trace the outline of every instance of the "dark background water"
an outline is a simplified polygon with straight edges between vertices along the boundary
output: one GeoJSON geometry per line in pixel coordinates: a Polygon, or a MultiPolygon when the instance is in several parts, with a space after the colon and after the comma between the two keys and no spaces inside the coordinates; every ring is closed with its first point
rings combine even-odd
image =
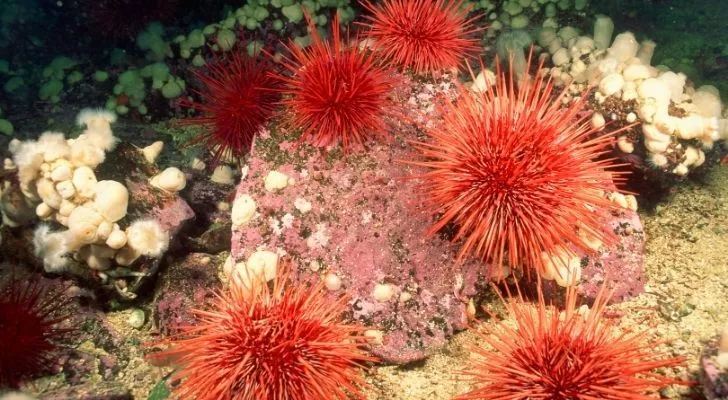
{"type": "MultiPolygon", "coordinates": [[[[189,30],[224,18],[226,12],[247,4],[244,0],[4,0],[0,4],[0,41],[0,59],[21,61],[30,50],[35,50],[32,54],[40,60],[59,54],[71,54],[81,52],[99,53],[92,50],[133,46],[134,36],[150,22],[157,21],[189,30]]],[[[666,61],[670,67],[679,67],[691,75],[702,74],[701,78],[723,78],[723,71],[728,68],[728,4],[723,1],[635,0],[598,1],[592,0],[588,6],[588,14],[604,13],[614,19],[616,27],[615,32],[631,30],[641,38],[649,38],[658,43],[655,61],[660,62],[666,61]]]]}
{"type": "MultiPolygon", "coordinates": [[[[161,21],[167,29],[166,40],[221,20],[248,2],[241,0],[0,0],[0,59],[8,62],[11,70],[3,72],[0,64],[0,85],[4,85],[13,77],[22,77],[23,84],[11,93],[6,90],[0,90],[0,115],[16,115],[15,120],[22,120],[24,112],[32,109],[44,111],[49,107],[37,98],[38,89],[44,81],[43,68],[56,57],[62,55],[76,60],[82,65],[78,67],[87,77],[97,69],[112,73],[112,79],[126,67],[142,67],[135,38],[151,21],[161,21]],[[119,49],[136,55],[136,59],[127,65],[112,65],[109,60],[112,49],[119,49]]],[[[560,25],[573,24],[589,35],[594,14],[608,14],[615,22],[615,34],[627,30],[633,31],[639,40],[650,39],[657,43],[652,65],[664,64],[676,71],[685,73],[696,86],[710,84],[718,87],[724,100],[728,100],[728,5],[723,1],[633,0],[603,1],[592,0],[584,11],[559,17],[560,25]]],[[[246,38],[274,44],[283,37],[305,34],[305,27],[289,23],[282,31],[272,30],[266,21],[257,29],[244,31],[246,38]]],[[[88,85],[83,89],[64,90],[64,101],[91,104],[103,104],[111,88],[94,88],[88,85]]],[[[176,75],[183,77],[190,64],[167,58],[167,63],[176,75]]],[[[350,2],[358,14],[362,11],[355,0],[350,2]]],[[[331,17],[332,8],[321,12],[331,17]]],[[[504,1],[490,0],[496,5],[504,1]]]]}

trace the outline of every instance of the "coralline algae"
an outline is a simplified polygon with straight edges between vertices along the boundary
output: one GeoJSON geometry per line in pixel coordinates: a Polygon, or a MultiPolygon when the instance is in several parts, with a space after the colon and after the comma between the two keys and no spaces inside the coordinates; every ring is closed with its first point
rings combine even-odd
{"type": "Polygon", "coordinates": [[[645,236],[642,225],[637,212],[628,209],[624,209],[605,218],[604,229],[612,232],[618,237],[618,242],[611,246],[601,249],[594,254],[588,254],[582,253],[582,279],[579,290],[580,294],[592,299],[596,296],[602,285],[606,283],[614,290],[612,300],[614,302],[622,302],[635,297],[644,292],[644,252],[645,236]]]}
{"type": "MultiPolygon", "coordinates": [[[[491,273],[488,266],[474,260],[456,261],[458,245],[451,243],[446,232],[427,235],[433,220],[420,203],[415,176],[422,172],[401,162],[415,156],[406,141],[417,139],[417,129],[406,123],[396,127],[390,140],[371,143],[366,151],[339,157],[333,154],[322,154],[281,139],[286,133],[261,138],[253,146],[246,167],[247,175],[237,188],[237,196],[250,195],[256,203],[256,212],[251,221],[233,229],[231,256],[238,262],[247,260],[255,251],[268,250],[293,259],[296,280],[311,282],[335,275],[342,287],[331,291],[331,297],[350,295],[351,316],[372,329],[372,336],[376,338],[372,351],[385,362],[404,363],[422,359],[446,342],[455,331],[466,328],[469,316],[467,309],[470,299],[477,294],[476,287],[487,283],[491,273]],[[272,190],[265,188],[265,179],[272,170],[289,178],[286,187],[272,190]]],[[[583,294],[593,296],[606,278],[617,283],[615,300],[624,300],[642,292],[642,255],[644,239],[637,214],[628,210],[618,215],[610,215],[604,224],[621,238],[618,244],[592,255],[584,254],[583,294]]],[[[404,94],[407,119],[421,125],[436,122],[438,110],[432,103],[438,96],[449,95],[449,84],[445,81],[438,85],[411,84],[415,92],[404,94]]]]}
{"type": "Polygon", "coordinates": [[[297,279],[307,281],[322,279],[327,274],[335,273],[342,283],[342,289],[331,292],[331,296],[350,295],[352,317],[374,329],[384,331],[382,344],[374,347],[374,352],[386,361],[401,363],[423,358],[431,348],[442,345],[455,330],[465,328],[467,321],[465,309],[469,295],[473,297],[480,267],[471,261],[459,266],[455,261],[456,247],[440,236],[429,237],[426,233],[430,220],[428,215],[418,207],[414,181],[406,178],[410,171],[394,160],[408,157],[407,151],[399,144],[384,143],[375,145],[364,155],[353,157],[347,162],[341,161],[328,162],[319,155],[308,156],[301,169],[287,163],[275,168],[295,181],[293,185],[272,193],[264,189],[264,178],[275,165],[262,159],[254,147],[250,157],[248,177],[239,185],[238,196],[249,193],[257,202],[257,217],[233,232],[232,255],[236,260],[245,260],[258,248],[276,251],[284,251],[297,262],[297,279]],[[374,294],[377,285],[390,285],[393,292],[388,300],[374,294]],[[304,204],[311,203],[311,210],[303,214],[304,204]]]}

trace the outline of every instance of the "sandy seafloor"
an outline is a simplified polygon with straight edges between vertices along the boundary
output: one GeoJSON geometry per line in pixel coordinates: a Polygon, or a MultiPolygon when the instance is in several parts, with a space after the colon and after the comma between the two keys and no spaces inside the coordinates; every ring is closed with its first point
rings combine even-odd
{"type": "MultiPolygon", "coordinates": [[[[679,186],[653,210],[640,210],[647,236],[646,258],[647,292],[634,300],[612,307],[625,315],[620,319],[620,327],[627,329],[651,329],[654,338],[672,338],[673,342],[660,348],[666,352],[687,357],[687,367],[676,370],[660,371],[671,376],[695,377],[698,370],[698,360],[703,344],[717,333],[728,320],[728,166],[715,166],[701,182],[687,182],[679,186]]],[[[470,332],[462,332],[446,347],[425,361],[411,366],[377,366],[366,373],[366,379],[370,386],[367,395],[370,400],[390,400],[449,399],[468,390],[468,383],[455,374],[470,355],[464,345],[477,337],[470,332]]],[[[126,323],[130,310],[109,314],[109,321],[125,336],[130,362],[118,376],[119,384],[132,388],[136,399],[146,399],[153,388],[171,369],[153,367],[144,361],[140,344],[150,339],[145,329],[137,331],[126,323]]],[[[702,398],[700,386],[691,389],[672,387],[664,388],[659,395],[670,398],[702,398]]]]}

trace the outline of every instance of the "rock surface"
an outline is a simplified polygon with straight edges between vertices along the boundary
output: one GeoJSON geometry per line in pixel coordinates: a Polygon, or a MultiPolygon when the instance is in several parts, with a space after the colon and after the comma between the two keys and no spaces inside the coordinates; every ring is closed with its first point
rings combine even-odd
{"type": "Polygon", "coordinates": [[[700,381],[703,386],[703,392],[708,400],[719,400],[728,398],[728,371],[718,365],[716,358],[718,354],[718,348],[719,338],[717,337],[709,341],[702,354],[700,360],[700,381]]]}
{"type": "Polygon", "coordinates": [[[476,283],[489,273],[476,262],[455,263],[457,248],[444,237],[426,234],[432,219],[419,205],[411,169],[399,161],[412,157],[411,149],[405,141],[415,139],[416,130],[402,126],[394,136],[370,144],[366,151],[344,156],[335,152],[323,154],[306,146],[296,147],[284,133],[260,138],[252,149],[244,176],[237,190],[237,196],[250,195],[258,205],[256,215],[250,223],[233,229],[232,256],[237,262],[246,260],[256,250],[269,250],[293,258],[297,280],[308,281],[329,278],[333,283],[330,296],[350,295],[351,316],[371,329],[383,332],[382,343],[375,345],[372,352],[386,362],[405,363],[422,359],[446,342],[454,332],[467,326],[466,306],[470,297],[476,295],[476,283]],[[265,177],[273,170],[286,174],[289,186],[272,192],[264,187],[265,177]]]}
{"type": "Polygon", "coordinates": [[[192,178],[181,195],[195,212],[196,217],[194,227],[185,238],[184,245],[188,251],[200,252],[216,254],[230,249],[231,231],[229,205],[233,200],[235,192],[235,186],[213,182],[208,175],[197,171],[188,175],[192,178]]]}
{"type": "Polygon", "coordinates": [[[622,302],[635,297],[644,292],[644,252],[645,236],[641,222],[637,213],[630,210],[622,210],[614,215],[609,215],[605,222],[605,229],[617,235],[619,242],[611,246],[600,249],[597,254],[583,254],[582,264],[583,268],[580,289],[580,293],[588,298],[593,299],[599,291],[604,282],[608,282],[614,290],[612,302],[622,302]]]}
{"type": "Polygon", "coordinates": [[[350,294],[352,316],[371,328],[384,331],[383,343],[374,348],[374,353],[386,361],[400,363],[421,359],[433,349],[445,343],[455,330],[463,329],[467,322],[465,307],[469,296],[474,296],[479,267],[475,262],[457,266],[455,260],[456,247],[443,238],[426,234],[430,218],[417,206],[413,180],[402,179],[408,174],[406,167],[394,160],[407,157],[407,152],[401,144],[374,144],[365,155],[329,162],[317,154],[304,158],[301,164],[287,163],[276,166],[254,147],[248,166],[248,175],[239,186],[238,195],[249,194],[257,202],[257,217],[249,224],[233,230],[232,255],[237,261],[247,260],[254,251],[263,249],[288,254],[297,264],[297,277],[301,280],[315,280],[333,274],[341,281],[341,289],[331,291],[332,296],[350,294]],[[264,178],[273,168],[295,181],[293,185],[277,192],[268,192],[264,187],[264,178]]]}
{"type": "MultiPolygon", "coordinates": [[[[256,211],[251,221],[233,229],[231,254],[236,262],[246,261],[256,251],[265,250],[289,257],[295,262],[296,278],[301,281],[325,279],[332,282],[331,296],[349,295],[351,316],[371,329],[383,332],[381,343],[373,345],[373,353],[386,362],[405,363],[422,359],[444,344],[455,331],[466,328],[468,319],[467,304],[478,293],[476,288],[487,283],[491,274],[489,268],[476,261],[456,262],[458,246],[450,242],[449,230],[432,235],[427,233],[433,218],[423,209],[414,176],[424,171],[401,162],[416,156],[407,141],[420,140],[417,128],[407,123],[396,127],[389,139],[370,142],[366,151],[345,155],[334,152],[324,154],[305,145],[296,146],[286,132],[263,136],[253,145],[236,197],[249,196],[256,202],[256,211]],[[284,174],[285,188],[272,190],[265,188],[266,178],[271,171],[284,174]]],[[[618,282],[614,300],[623,300],[643,292],[642,262],[644,239],[637,214],[625,211],[608,219],[607,228],[618,233],[620,244],[595,255],[585,256],[582,292],[592,297],[605,277],[618,282]]],[[[437,96],[449,94],[447,81],[439,85],[416,85],[405,106],[409,117],[404,119],[422,126],[437,119],[437,111],[432,105],[437,96]]]]}
{"type": "Polygon", "coordinates": [[[70,399],[79,400],[134,400],[130,391],[122,387],[120,384],[107,382],[100,382],[102,383],[87,384],[75,386],[45,394],[43,398],[47,400],[66,400],[70,399]]]}
{"type": "Polygon", "coordinates": [[[214,297],[214,288],[219,287],[220,283],[217,277],[217,257],[201,253],[192,253],[172,263],[165,272],[159,285],[154,302],[154,316],[155,324],[162,334],[167,335],[178,333],[178,327],[191,325],[196,322],[191,309],[204,309],[204,305],[214,297]]]}

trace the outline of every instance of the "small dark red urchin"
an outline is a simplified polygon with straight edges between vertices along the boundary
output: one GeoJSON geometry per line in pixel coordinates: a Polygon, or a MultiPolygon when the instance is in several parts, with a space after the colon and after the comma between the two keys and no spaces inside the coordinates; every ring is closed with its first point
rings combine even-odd
{"type": "Polygon", "coordinates": [[[286,125],[292,129],[302,129],[302,134],[299,142],[306,142],[318,147],[326,147],[341,143],[345,152],[350,151],[352,146],[362,147],[369,138],[383,134],[387,128],[387,118],[396,114],[396,104],[391,97],[395,82],[392,71],[378,64],[374,54],[356,45],[357,41],[343,43],[337,14],[332,21],[332,41],[323,41],[310,17],[306,14],[312,43],[302,50],[292,40],[285,46],[290,56],[283,59],[282,64],[289,73],[276,75],[282,84],[283,105],[286,125]]]}
{"type": "Polygon", "coordinates": [[[66,306],[68,301],[64,299],[62,291],[47,291],[37,282],[24,282],[12,276],[0,289],[0,387],[6,386],[16,388],[27,379],[33,378],[35,374],[42,372],[54,363],[51,354],[57,347],[56,342],[69,333],[71,329],[59,327],[60,323],[69,317],[66,306]]]}
{"type": "Polygon", "coordinates": [[[271,75],[273,64],[259,57],[252,57],[243,50],[236,50],[210,63],[203,69],[195,71],[194,75],[201,82],[201,88],[193,91],[199,96],[200,101],[185,101],[182,105],[200,113],[202,115],[181,120],[180,125],[198,125],[204,128],[205,132],[191,140],[187,145],[202,143],[212,151],[215,163],[228,155],[238,159],[249,151],[256,135],[273,116],[280,96],[277,91],[277,82],[271,75]]]}
{"type": "Polygon", "coordinates": [[[442,121],[425,130],[430,140],[413,143],[421,156],[408,164],[423,167],[427,170],[416,176],[424,203],[438,220],[430,229],[431,235],[451,225],[457,230],[452,241],[462,241],[458,259],[474,256],[491,265],[525,269],[527,273],[544,271],[544,256],[553,257],[574,245],[591,253],[584,238],[598,239],[607,245],[616,240],[614,234],[603,230],[604,210],[616,210],[617,206],[604,197],[604,193],[614,190],[614,182],[623,180],[622,173],[613,170],[613,159],[599,158],[608,152],[616,132],[599,132],[590,124],[590,116],[585,107],[587,93],[562,105],[568,88],[556,93],[551,80],[540,75],[523,80],[517,86],[511,75],[497,71],[497,83],[486,92],[474,93],[461,86],[459,98],[442,105],[442,121]]]}
{"type": "Polygon", "coordinates": [[[253,291],[240,284],[231,284],[229,288],[218,295],[209,311],[193,310],[198,319],[197,325],[185,328],[181,334],[170,338],[171,347],[152,357],[160,359],[172,359],[181,366],[175,377],[183,379],[174,392],[185,399],[208,400],[230,399],[243,400],[321,400],[348,399],[346,392],[359,398],[365,398],[358,388],[364,385],[358,369],[363,363],[375,360],[364,354],[362,347],[366,342],[362,327],[341,322],[342,315],[347,308],[347,296],[333,301],[324,296],[323,282],[311,287],[288,285],[286,270],[275,279],[271,290],[265,283],[253,285],[253,291]]]}
{"type": "Polygon", "coordinates": [[[467,18],[469,8],[463,6],[463,0],[389,0],[373,3],[366,0],[361,3],[371,14],[364,16],[366,22],[358,23],[368,29],[367,38],[374,40],[376,52],[386,60],[403,68],[411,68],[415,74],[432,74],[449,68],[462,66],[468,58],[477,57],[482,51],[476,33],[484,29],[473,24],[479,17],[467,18]]]}
{"type": "Polygon", "coordinates": [[[581,400],[630,400],[653,399],[647,393],[671,384],[689,384],[684,381],[668,378],[653,372],[655,369],[677,367],[684,362],[684,358],[661,355],[655,347],[661,343],[648,340],[649,331],[629,332],[620,329],[605,318],[606,305],[611,295],[603,286],[589,311],[581,310],[577,303],[576,285],[567,289],[564,311],[547,306],[540,290],[538,304],[534,306],[524,302],[520,295],[503,300],[509,320],[497,321],[484,332],[475,332],[484,346],[472,343],[468,346],[473,355],[460,373],[470,379],[474,387],[470,392],[457,396],[457,400],[518,399],[581,400]]]}

